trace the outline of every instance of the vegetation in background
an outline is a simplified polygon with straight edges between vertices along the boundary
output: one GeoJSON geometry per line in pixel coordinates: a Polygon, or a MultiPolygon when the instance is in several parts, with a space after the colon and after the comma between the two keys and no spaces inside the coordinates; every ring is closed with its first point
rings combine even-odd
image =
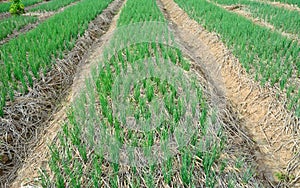
{"type": "Polygon", "coordinates": [[[10,7],[9,12],[13,15],[19,15],[25,13],[24,5],[21,0],[10,0],[12,3],[10,7]]]}
{"type": "Polygon", "coordinates": [[[244,6],[243,9],[244,9],[248,12],[249,11],[253,17],[257,17],[273,25],[277,30],[286,32],[287,33],[296,34],[300,39],[300,12],[296,10],[289,10],[285,8],[281,7],[278,7],[270,5],[265,2],[261,2],[248,0],[214,0],[212,1],[222,5],[233,5],[238,4],[244,6]]]}
{"type": "MultiPolygon", "coordinates": [[[[2,2],[4,3],[0,3],[0,13],[9,12],[10,7],[11,3],[9,2],[2,2]]],[[[21,3],[23,3],[25,7],[36,4],[37,3],[44,1],[42,0],[25,0],[25,1],[21,3]]]]}
{"type": "Polygon", "coordinates": [[[30,11],[53,11],[57,10],[62,7],[66,6],[74,2],[78,1],[80,0],[51,0],[50,2],[43,4],[42,4],[31,9],[30,11]]]}
{"type": "Polygon", "coordinates": [[[279,2],[285,3],[298,6],[299,8],[300,6],[300,1],[296,0],[276,0],[279,2]]]}

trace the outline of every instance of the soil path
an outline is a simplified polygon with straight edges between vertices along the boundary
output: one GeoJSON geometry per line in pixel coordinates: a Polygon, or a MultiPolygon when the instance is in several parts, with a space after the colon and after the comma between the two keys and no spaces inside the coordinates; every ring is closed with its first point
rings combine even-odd
{"type": "Polygon", "coordinates": [[[27,32],[35,28],[40,24],[46,20],[47,19],[63,11],[67,8],[73,6],[79,2],[80,1],[76,1],[66,6],[61,8],[58,10],[54,12],[29,12],[23,15],[28,16],[38,16],[38,21],[34,23],[25,25],[24,27],[17,31],[18,30],[13,31],[13,33],[7,36],[7,37],[0,41],[0,45],[2,45],[8,42],[12,39],[17,37],[22,34],[27,32]]]}
{"type": "Polygon", "coordinates": [[[119,13],[113,18],[110,26],[108,30],[105,34],[100,37],[99,41],[90,48],[91,50],[86,54],[84,59],[81,61],[69,93],[65,100],[61,104],[62,108],[58,112],[53,115],[53,120],[49,124],[44,133],[42,137],[30,156],[26,159],[24,164],[18,172],[18,176],[12,184],[12,188],[13,187],[40,186],[35,182],[38,178],[42,168],[49,169],[47,164],[49,157],[49,151],[47,146],[55,139],[60,129],[62,123],[66,118],[66,113],[75,98],[80,92],[85,85],[85,79],[90,75],[90,71],[92,67],[97,65],[97,60],[99,56],[102,52],[103,48],[112,35],[112,34],[116,27],[117,21],[119,17],[121,10],[120,8],[116,10],[116,7],[119,7],[123,2],[123,7],[127,1],[120,0],[116,0],[111,4],[109,5],[108,10],[117,11],[119,10],[119,13]]]}
{"type": "Polygon", "coordinates": [[[231,53],[220,40],[217,34],[210,33],[203,28],[200,24],[193,20],[172,0],[159,0],[162,4],[163,10],[167,17],[175,27],[177,33],[183,41],[187,44],[190,49],[197,53],[198,57],[204,62],[206,67],[213,67],[220,70],[220,75],[212,75],[219,76],[225,87],[225,94],[227,99],[231,104],[244,122],[242,126],[246,129],[250,136],[258,146],[259,150],[255,156],[261,167],[258,171],[263,176],[273,185],[277,184],[276,179],[274,176],[276,172],[281,172],[285,174],[292,173],[292,168],[287,169],[287,166],[292,162],[294,154],[292,149],[294,145],[289,141],[294,140],[290,134],[286,134],[285,129],[286,125],[292,124],[297,125],[297,121],[291,120],[290,115],[278,101],[271,90],[262,88],[249,77],[239,62],[231,53]]]}

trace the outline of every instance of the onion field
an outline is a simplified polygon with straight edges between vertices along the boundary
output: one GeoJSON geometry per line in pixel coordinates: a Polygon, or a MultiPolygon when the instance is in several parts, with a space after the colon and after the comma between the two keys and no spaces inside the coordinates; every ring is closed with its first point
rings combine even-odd
{"type": "Polygon", "coordinates": [[[251,0],[43,0],[0,1],[0,187],[202,187],[300,187],[300,7],[298,1],[288,0],[267,1],[251,0]],[[26,12],[19,15],[10,15],[12,3],[21,3],[26,12]]]}

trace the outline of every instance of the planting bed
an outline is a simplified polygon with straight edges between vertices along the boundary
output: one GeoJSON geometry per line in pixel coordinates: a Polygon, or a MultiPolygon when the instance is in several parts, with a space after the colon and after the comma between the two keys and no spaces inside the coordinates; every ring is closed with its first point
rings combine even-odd
{"type": "Polygon", "coordinates": [[[298,9],[289,10],[266,2],[230,0],[91,0],[69,1],[52,0],[32,8],[30,14],[51,14],[48,18],[22,17],[8,18],[6,30],[18,29],[32,21],[40,20],[29,30],[22,30],[12,37],[3,35],[4,44],[0,44],[0,90],[1,94],[0,123],[0,187],[36,186],[45,187],[300,187],[300,181],[300,63],[300,51],[298,26],[299,14],[298,9]],[[251,12],[251,16],[240,16],[235,9],[251,12]],[[261,20],[262,25],[254,21],[257,16],[261,20]]]}

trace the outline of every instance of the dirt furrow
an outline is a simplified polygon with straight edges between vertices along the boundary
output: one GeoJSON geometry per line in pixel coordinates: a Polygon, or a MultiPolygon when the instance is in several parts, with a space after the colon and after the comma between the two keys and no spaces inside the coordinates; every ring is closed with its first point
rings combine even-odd
{"type": "MultiPolygon", "coordinates": [[[[66,118],[66,114],[71,104],[75,98],[80,92],[84,87],[85,83],[85,79],[90,75],[91,68],[97,65],[98,61],[97,60],[99,56],[102,52],[104,45],[109,41],[112,34],[116,27],[117,21],[120,15],[121,9],[120,7],[125,5],[126,1],[122,0],[115,0],[97,19],[103,19],[107,21],[111,20],[110,26],[106,33],[102,35],[97,40],[86,54],[79,64],[77,71],[70,89],[67,96],[61,104],[62,108],[53,115],[52,120],[48,124],[47,128],[46,128],[42,137],[37,145],[33,150],[30,156],[27,157],[24,164],[18,172],[18,176],[12,184],[12,187],[35,186],[36,182],[35,180],[39,177],[39,173],[42,168],[49,169],[47,165],[50,154],[47,146],[54,141],[56,137],[62,123],[66,118]],[[118,14],[111,19],[112,14],[116,14],[117,12],[118,14]]],[[[99,27],[101,27],[101,22],[94,22],[99,27]]]]}
{"type": "Polygon", "coordinates": [[[273,91],[270,89],[262,88],[249,77],[239,62],[225,46],[221,41],[219,36],[214,33],[210,33],[204,29],[201,25],[192,19],[172,0],[160,0],[167,17],[176,28],[176,30],[181,39],[187,44],[190,49],[194,51],[210,70],[214,68],[221,73],[212,75],[222,81],[225,87],[225,94],[227,99],[234,109],[239,115],[242,121],[242,125],[259,148],[255,157],[258,163],[262,168],[258,169],[259,173],[270,181],[274,186],[277,182],[275,173],[290,174],[297,171],[298,165],[292,166],[296,169],[286,167],[293,162],[294,150],[297,144],[289,142],[295,138],[285,130],[286,126],[297,126],[297,122],[284,107],[276,98],[273,91]]]}
{"type": "Polygon", "coordinates": [[[0,20],[6,18],[10,17],[11,16],[9,12],[3,12],[5,13],[0,13],[0,20]]]}

